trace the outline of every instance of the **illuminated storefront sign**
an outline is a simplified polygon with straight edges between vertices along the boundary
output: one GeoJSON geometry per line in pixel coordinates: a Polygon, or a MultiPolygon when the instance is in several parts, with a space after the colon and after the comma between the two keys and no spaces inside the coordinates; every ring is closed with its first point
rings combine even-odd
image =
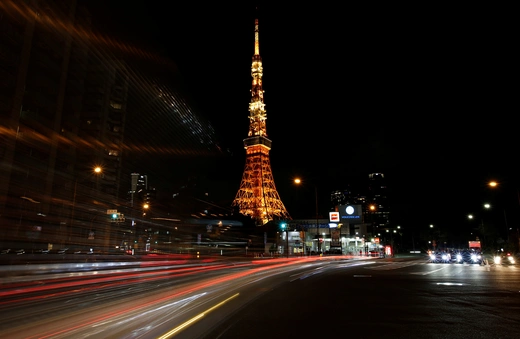
{"type": "Polygon", "coordinates": [[[340,220],[340,213],[338,212],[329,212],[329,218],[330,222],[339,222],[340,220]]]}
{"type": "Polygon", "coordinates": [[[340,205],[339,207],[340,221],[345,223],[356,224],[362,223],[362,206],[360,205],[340,205]]]}

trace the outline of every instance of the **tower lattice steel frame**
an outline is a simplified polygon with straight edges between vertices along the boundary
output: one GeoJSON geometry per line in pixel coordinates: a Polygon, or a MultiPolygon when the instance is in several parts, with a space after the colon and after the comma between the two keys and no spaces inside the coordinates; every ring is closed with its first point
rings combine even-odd
{"type": "Polygon", "coordinates": [[[248,136],[244,141],[244,147],[246,151],[246,162],[240,186],[232,205],[238,207],[241,214],[251,216],[257,223],[262,225],[272,220],[291,219],[276,189],[272,173],[269,156],[272,141],[267,138],[266,127],[266,115],[262,85],[262,77],[263,73],[262,60],[259,53],[259,38],[258,19],[255,19],[255,41],[251,72],[252,78],[252,97],[249,107],[249,116],[250,122],[248,136]]]}

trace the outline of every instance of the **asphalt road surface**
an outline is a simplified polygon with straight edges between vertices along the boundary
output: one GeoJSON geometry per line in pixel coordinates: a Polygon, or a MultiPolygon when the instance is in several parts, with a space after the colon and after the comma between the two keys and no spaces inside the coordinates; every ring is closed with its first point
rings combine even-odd
{"type": "Polygon", "coordinates": [[[430,264],[426,257],[404,258],[353,258],[339,256],[335,257],[267,260],[193,266],[160,266],[73,273],[41,276],[0,284],[0,337],[5,338],[292,338],[498,338],[520,338],[520,267],[496,265],[430,264]]]}

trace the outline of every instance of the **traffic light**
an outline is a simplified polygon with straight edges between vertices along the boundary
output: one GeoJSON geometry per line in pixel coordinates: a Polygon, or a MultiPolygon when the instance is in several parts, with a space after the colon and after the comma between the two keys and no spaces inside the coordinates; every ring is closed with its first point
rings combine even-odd
{"type": "Polygon", "coordinates": [[[279,225],[281,226],[280,227],[282,231],[285,231],[287,226],[287,224],[283,223],[279,225]]]}
{"type": "Polygon", "coordinates": [[[111,222],[123,222],[125,221],[125,217],[124,214],[120,213],[113,213],[111,218],[111,222]]]}

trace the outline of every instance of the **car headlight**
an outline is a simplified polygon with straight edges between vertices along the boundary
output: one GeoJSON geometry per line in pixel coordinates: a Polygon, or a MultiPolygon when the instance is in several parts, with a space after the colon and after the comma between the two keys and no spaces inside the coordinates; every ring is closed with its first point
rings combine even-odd
{"type": "Polygon", "coordinates": [[[442,256],[442,260],[448,260],[448,255],[444,254],[442,256]]]}
{"type": "Polygon", "coordinates": [[[514,264],[515,263],[515,259],[511,256],[509,256],[508,259],[510,263],[514,264]]]}
{"type": "Polygon", "coordinates": [[[496,264],[500,264],[501,260],[501,257],[499,256],[495,256],[494,259],[494,263],[496,264]]]}
{"type": "Polygon", "coordinates": [[[461,261],[462,259],[462,255],[461,254],[457,254],[456,257],[456,259],[457,261],[461,261]]]}
{"type": "Polygon", "coordinates": [[[436,259],[436,255],[435,254],[431,254],[430,257],[431,260],[435,260],[436,259]]]}

